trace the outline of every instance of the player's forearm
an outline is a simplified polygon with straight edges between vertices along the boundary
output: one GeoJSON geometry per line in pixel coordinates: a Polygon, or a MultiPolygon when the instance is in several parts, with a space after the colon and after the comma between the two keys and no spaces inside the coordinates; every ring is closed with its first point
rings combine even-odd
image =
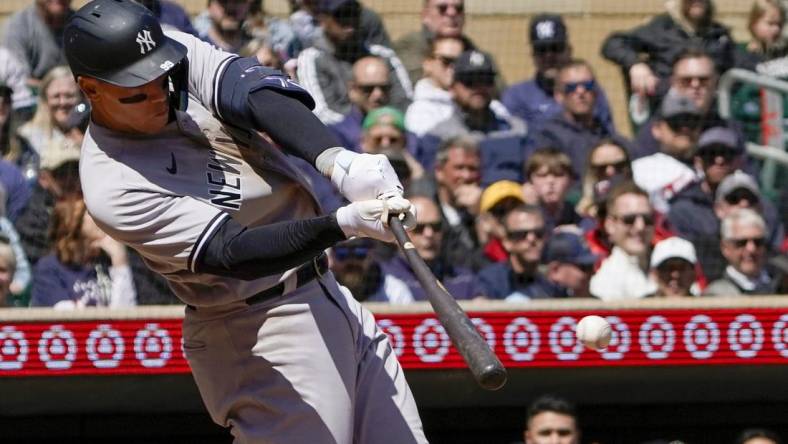
{"type": "Polygon", "coordinates": [[[269,89],[261,89],[249,95],[249,106],[255,128],[265,132],[287,152],[308,161],[311,165],[315,166],[317,157],[327,149],[341,146],[340,140],[304,105],[299,101],[269,89]]]}
{"type": "Polygon", "coordinates": [[[327,248],[346,238],[334,215],[328,215],[308,219],[283,222],[252,228],[247,228],[230,219],[220,227],[209,241],[204,253],[198,260],[196,271],[241,279],[250,280],[282,272],[304,263],[323,252],[327,248]]]}

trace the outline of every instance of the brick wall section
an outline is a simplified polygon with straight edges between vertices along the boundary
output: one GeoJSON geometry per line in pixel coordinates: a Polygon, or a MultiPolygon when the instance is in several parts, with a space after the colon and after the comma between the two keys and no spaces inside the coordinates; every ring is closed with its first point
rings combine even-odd
{"type": "MultiPolygon", "coordinates": [[[[663,0],[489,0],[466,0],[468,33],[480,47],[495,54],[507,82],[512,83],[532,75],[533,71],[528,45],[527,28],[530,17],[536,13],[548,10],[564,14],[569,28],[571,41],[576,56],[588,60],[595,67],[596,75],[608,93],[614,109],[614,117],[620,130],[627,132],[628,127],[625,115],[625,103],[620,72],[616,66],[603,60],[599,54],[601,44],[611,30],[628,29],[643,22],[653,15],[664,11],[663,0]]],[[[419,14],[423,0],[361,0],[364,4],[370,6],[381,14],[393,39],[419,28],[419,14]]],[[[740,40],[747,38],[745,27],[746,15],[751,2],[738,0],[716,0],[717,18],[732,28],[735,39],[740,40]]],[[[1,0],[0,5],[0,27],[11,13],[30,4],[34,0],[1,0]]],[[[283,16],[288,12],[287,0],[264,0],[266,10],[272,14],[283,16]]],[[[206,0],[177,0],[191,14],[198,14],[205,6],[206,0]]],[[[73,5],[79,8],[86,0],[74,0],[73,5]]]]}

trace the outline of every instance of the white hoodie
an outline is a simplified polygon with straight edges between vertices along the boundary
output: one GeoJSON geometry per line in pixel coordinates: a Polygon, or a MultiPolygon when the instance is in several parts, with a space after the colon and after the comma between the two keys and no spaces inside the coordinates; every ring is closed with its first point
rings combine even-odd
{"type": "Polygon", "coordinates": [[[436,86],[432,80],[428,78],[423,78],[416,83],[414,93],[413,102],[407,109],[405,117],[405,125],[408,130],[420,137],[427,133],[440,123],[448,119],[455,113],[457,108],[452,99],[451,93],[436,86]]]}

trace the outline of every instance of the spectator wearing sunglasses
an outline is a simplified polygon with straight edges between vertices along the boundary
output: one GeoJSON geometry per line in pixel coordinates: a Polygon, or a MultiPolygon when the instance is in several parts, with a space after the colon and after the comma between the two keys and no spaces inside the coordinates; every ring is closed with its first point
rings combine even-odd
{"type": "Polygon", "coordinates": [[[649,276],[657,284],[657,291],[651,296],[665,298],[685,297],[697,295],[698,286],[696,284],[697,275],[696,270],[698,263],[694,246],[688,241],[679,237],[671,237],[658,242],[655,246],[651,255],[649,276]]]}
{"type": "Polygon", "coordinates": [[[353,103],[349,97],[349,84],[353,77],[353,65],[359,60],[370,55],[379,57],[385,61],[389,72],[389,83],[388,103],[402,110],[406,109],[412,95],[412,84],[401,62],[392,49],[376,44],[367,44],[359,33],[362,8],[357,0],[317,0],[315,7],[322,31],[315,40],[312,46],[302,51],[299,55],[297,63],[297,71],[299,82],[312,96],[316,103],[314,112],[322,122],[328,125],[340,122],[351,110],[353,103]]]}
{"type": "Polygon", "coordinates": [[[598,256],[591,252],[579,230],[568,228],[562,228],[552,234],[546,245],[543,260],[545,267],[544,275],[556,288],[556,297],[591,297],[589,285],[598,256]]]}
{"type": "Polygon", "coordinates": [[[548,147],[537,150],[529,158],[525,167],[525,173],[545,218],[545,224],[549,232],[557,226],[568,225],[578,225],[581,221],[581,217],[576,213],[573,205],[566,200],[566,196],[575,178],[570,157],[556,148],[548,147]]]}
{"type": "Polygon", "coordinates": [[[717,189],[714,210],[720,221],[737,208],[749,208],[759,213],[767,222],[766,241],[767,249],[777,250],[781,245],[784,235],[784,229],[777,217],[776,212],[770,201],[761,194],[756,181],[749,175],[739,169],[722,181],[717,189]]]}
{"type": "MultiPolygon", "coordinates": [[[[434,200],[424,196],[413,196],[409,198],[416,209],[417,219],[415,228],[410,232],[410,237],[418,253],[425,261],[435,276],[455,299],[461,300],[470,299],[483,295],[483,290],[475,274],[469,269],[455,265],[445,259],[443,252],[443,238],[442,221],[440,211],[434,200]]],[[[385,296],[389,301],[427,301],[426,293],[401,252],[381,264],[384,275],[384,279],[390,289],[385,296]],[[388,281],[398,281],[405,285],[394,285],[388,281]],[[400,290],[402,294],[392,293],[396,290],[400,290]]]]}
{"type": "MultiPolygon", "coordinates": [[[[393,43],[393,47],[403,62],[412,81],[416,82],[424,76],[422,60],[432,41],[437,38],[448,37],[463,39],[466,49],[477,49],[476,45],[463,32],[466,18],[464,0],[423,0],[421,15],[422,25],[421,29],[408,34],[393,43]]],[[[497,89],[502,90],[505,86],[502,77],[496,74],[496,83],[497,89]]]]}
{"type": "Polygon", "coordinates": [[[589,152],[585,171],[582,177],[582,184],[581,197],[577,204],[576,209],[581,216],[595,219],[599,214],[598,196],[601,190],[607,189],[614,178],[631,180],[631,162],[625,141],[614,138],[607,138],[599,141],[589,152]]]}
{"type": "Polygon", "coordinates": [[[594,112],[597,96],[596,80],[591,66],[585,60],[573,59],[559,69],[554,92],[554,97],[561,107],[561,112],[549,118],[539,130],[534,133],[529,143],[530,151],[549,146],[557,148],[568,155],[572,160],[573,173],[578,177],[584,171],[589,150],[604,138],[618,137],[613,127],[605,125],[594,112]]]}
{"type": "Polygon", "coordinates": [[[479,272],[479,277],[486,296],[492,299],[504,299],[508,301],[526,301],[532,299],[550,298],[559,296],[556,287],[545,278],[538,270],[547,234],[542,213],[539,207],[527,205],[520,205],[509,211],[503,218],[503,224],[505,232],[503,239],[503,245],[508,254],[508,261],[489,265],[479,272]]]}
{"type": "Polygon", "coordinates": [[[405,284],[398,280],[384,279],[378,256],[375,252],[375,243],[367,238],[358,238],[336,245],[330,249],[330,268],[339,284],[351,291],[352,295],[360,301],[387,301],[393,303],[410,303],[412,299],[395,299],[395,295],[407,295],[407,290],[405,284]]]}
{"type": "Polygon", "coordinates": [[[657,117],[651,129],[652,133],[660,145],[660,151],[632,162],[633,178],[636,184],[648,193],[655,210],[663,214],[668,212],[670,199],[683,189],[696,180],[697,175],[692,164],[693,157],[701,130],[701,112],[691,99],[672,90],[662,101],[657,117]]]}
{"type": "MultiPolygon", "coordinates": [[[[498,262],[504,262],[508,260],[508,254],[503,245],[502,240],[505,236],[505,229],[503,225],[503,217],[512,209],[526,203],[522,184],[507,180],[501,180],[488,185],[481,194],[480,203],[480,211],[475,223],[477,236],[482,247],[478,253],[481,257],[476,263],[485,265],[498,262]]],[[[473,268],[481,268],[480,265],[473,268]]]]}
{"type": "MultiPolygon", "coordinates": [[[[701,48],[694,46],[690,46],[683,50],[677,57],[673,64],[672,73],[669,79],[669,90],[676,92],[691,99],[700,111],[702,116],[701,129],[705,130],[717,126],[729,127],[736,132],[738,143],[744,148],[744,136],[741,124],[733,120],[723,119],[716,111],[716,93],[719,73],[711,56],[701,48]]],[[[639,129],[636,138],[636,151],[632,154],[635,159],[659,152],[660,146],[651,129],[659,117],[653,115],[650,120],[639,129]]]]}
{"type": "MultiPolygon", "coordinates": [[[[723,72],[732,67],[734,63],[734,42],[726,26],[714,20],[714,6],[712,0],[672,0],[665,2],[666,12],[655,17],[650,21],[629,31],[614,32],[604,41],[601,52],[603,56],[622,68],[628,95],[636,99],[630,99],[630,103],[640,103],[645,105],[645,110],[630,111],[630,119],[635,127],[642,125],[651,110],[655,110],[662,98],[669,88],[670,78],[675,71],[673,63],[684,49],[695,44],[708,53],[718,72],[723,72]],[[642,114],[646,117],[636,118],[638,114],[642,114]]],[[[630,106],[633,110],[641,106],[630,106]]]]}
{"type": "Polygon", "coordinates": [[[703,294],[710,296],[725,296],[771,294],[775,289],[775,283],[766,271],[765,266],[767,250],[767,231],[766,224],[761,216],[751,208],[735,208],[722,219],[720,248],[727,262],[723,276],[719,279],[711,282],[703,294]]]}
{"type": "Polygon", "coordinates": [[[413,101],[407,110],[405,120],[407,129],[420,137],[431,131],[441,122],[448,119],[457,111],[450,90],[454,75],[454,65],[460,54],[468,49],[466,41],[458,37],[447,37],[434,37],[423,57],[422,65],[424,76],[415,84],[413,101]]]}
{"type": "Polygon", "coordinates": [[[655,216],[647,193],[631,182],[622,182],[611,190],[606,202],[606,216],[604,222],[604,228],[613,247],[611,253],[602,263],[596,274],[591,278],[590,289],[592,295],[606,301],[613,300],[642,298],[654,293],[657,287],[647,276],[652,241],[654,236],[655,216]]]}
{"type": "MultiPolygon", "coordinates": [[[[562,17],[556,14],[539,14],[531,20],[529,30],[532,62],[536,69],[535,76],[531,79],[512,85],[503,92],[501,101],[512,114],[524,120],[528,126],[529,131],[536,131],[549,118],[561,111],[561,106],[554,98],[555,83],[559,68],[572,59],[572,50],[566,26],[562,17]]],[[[605,126],[613,128],[611,111],[606,96],[599,84],[595,86],[597,98],[593,111],[605,126]]]]}

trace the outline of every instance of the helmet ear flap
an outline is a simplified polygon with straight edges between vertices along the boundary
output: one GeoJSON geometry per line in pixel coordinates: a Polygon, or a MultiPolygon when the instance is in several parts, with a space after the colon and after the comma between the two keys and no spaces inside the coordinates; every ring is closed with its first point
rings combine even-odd
{"type": "Polygon", "coordinates": [[[186,111],[188,104],[188,60],[185,56],[176,66],[169,71],[168,76],[172,87],[169,98],[171,107],[179,111],[186,111]]]}

